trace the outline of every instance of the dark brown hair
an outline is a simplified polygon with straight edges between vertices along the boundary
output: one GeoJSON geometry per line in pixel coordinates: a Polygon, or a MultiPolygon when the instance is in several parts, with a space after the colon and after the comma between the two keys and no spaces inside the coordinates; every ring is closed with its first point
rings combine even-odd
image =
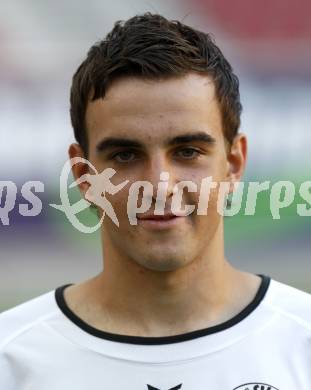
{"type": "Polygon", "coordinates": [[[125,76],[135,76],[153,79],[167,77],[182,76],[192,71],[211,76],[215,84],[216,94],[221,107],[223,128],[225,139],[231,144],[240,127],[240,116],[242,108],[240,101],[239,88],[239,82],[230,65],[209,34],[194,29],[178,21],[170,21],[158,14],[147,13],[142,15],[135,16],[124,22],[120,21],[116,22],[111,32],[102,40],[93,45],[88,52],[86,59],[81,63],[73,77],[70,100],[71,105],[70,110],[71,120],[76,140],[81,146],[86,156],[88,155],[88,140],[85,122],[85,115],[88,102],[104,97],[109,84],[117,78],[125,76]]]}

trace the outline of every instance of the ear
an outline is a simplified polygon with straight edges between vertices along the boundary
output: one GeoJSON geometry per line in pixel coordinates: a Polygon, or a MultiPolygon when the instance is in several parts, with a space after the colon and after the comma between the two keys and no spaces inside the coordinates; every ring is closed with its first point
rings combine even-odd
{"type": "MultiPolygon", "coordinates": [[[[81,162],[82,163],[77,163],[73,165],[72,166],[72,173],[74,177],[75,181],[85,174],[90,173],[88,164],[81,162]]],[[[77,157],[83,158],[87,159],[86,158],[83,151],[81,147],[78,143],[74,143],[69,146],[68,153],[70,159],[77,157]]],[[[85,198],[85,194],[88,189],[89,189],[90,185],[90,183],[86,181],[83,181],[78,185],[81,192],[84,198],[85,198]]]]}
{"type": "Polygon", "coordinates": [[[245,134],[240,133],[235,136],[231,146],[228,151],[227,156],[227,173],[226,180],[231,183],[229,193],[232,193],[234,190],[234,184],[240,181],[242,177],[245,170],[247,155],[247,138],[245,134]]]}

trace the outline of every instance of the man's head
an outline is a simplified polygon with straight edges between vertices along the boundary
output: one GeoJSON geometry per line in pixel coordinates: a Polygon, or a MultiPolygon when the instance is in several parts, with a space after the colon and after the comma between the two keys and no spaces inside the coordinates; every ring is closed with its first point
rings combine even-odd
{"type": "Polygon", "coordinates": [[[104,39],[91,47],[86,58],[78,68],[73,78],[71,93],[71,118],[76,140],[81,146],[87,158],[88,154],[88,131],[85,121],[85,116],[88,102],[104,97],[107,90],[114,80],[131,75],[147,79],[159,79],[182,76],[190,72],[208,75],[214,82],[216,95],[220,106],[224,136],[230,145],[237,133],[240,123],[241,106],[239,92],[239,82],[230,65],[209,34],[194,29],[177,21],[170,21],[161,16],[147,13],[141,16],[136,16],[124,22],[117,22],[112,30],[104,39]]]}
{"type": "MultiPolygon", "coordinates": [[[[246,137],[238,133],[241,107],[239,101],[238,82],[225,58],[207,35],[177,22],[170,22],[160,16],[148,14],[131,19],[123,25],[118,22],[105,41],[91,48],[87,59],[80,67],[74,77],[71,100],[72,104],[71,111],[75,133],[79,144],[72,144],[69,149],[69,157],[86,156],[99,172],[109,167],[117,171],[110,181],[116,186],[128,179],[128,185],[112,196],[106,195],[114,210],[119,221],[119,228],[108,218],[104,218],[103,229],[105,247],[113,257],[119,256],[128,258],[148,269],[162,271],[177,269],[191,262],[206,252],[216,253],[222,250],[222,219],[217,210],[217,190],[212,190],[209,200],[207,216],[197,215],[202,179],[212,176],[214,182],[226,181],[231,183],[239,181],[244,169],[246,154],[246,137]],[[175,186],[182,181],[191,181],[197,186],[198,192],[183,191],[182,206],[187,204],[196,206],[194,212],[186,217],[179,217],[176,224],[161,230],[144,223],[134,226],[130,224],[127,212],[129,189],[132,184],[138,181],[148,181],[154,188],[150,213],[154,211],[158,185],[161,172],[169,172],[169,177],[165,210],[170,212],[175,186]]],[[[73,169],[76,179],[85,173],[88,167],[78,163],[73,169]]],[[[80,188],[84,194],[89,187],[87,183],[81,183],[80,188]]],[[[138,202],[139,206],[142,196],[140,191],[138,202]]]]}

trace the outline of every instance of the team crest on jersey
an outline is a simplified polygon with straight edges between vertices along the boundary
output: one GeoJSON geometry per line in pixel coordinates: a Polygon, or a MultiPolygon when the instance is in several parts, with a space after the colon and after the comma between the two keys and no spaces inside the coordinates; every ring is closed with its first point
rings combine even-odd
{"type": "Polygon", "coordinates": [[[239,386],[233,389],[234,390],[280,390],[275,387],[271,385],[262,383],[248,383],[239,386]]]}
{"type": "MultiPolygon", "coordinates": [[[[177,390],[181,389],[182,385],[183,384],[179,384],[179,385],[173,387],[169,389],[166,390],[177,390]]],[[[147,387],[148,385],[148,390],[161,390],[161,389],[154,387],[148,384],[147,387]]]]}

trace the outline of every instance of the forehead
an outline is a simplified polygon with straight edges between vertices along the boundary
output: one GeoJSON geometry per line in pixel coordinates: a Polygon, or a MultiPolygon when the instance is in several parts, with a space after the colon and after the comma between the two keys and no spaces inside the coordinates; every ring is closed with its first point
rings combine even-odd
{"type": "Polygon", "coordinates": [[[209,76],[190,73],[184,76],[157,80],[147,80],[136,77],[128,77],[115,80],[107,91],[105,97],[89,103],[86,112],[86,124],[90,146],[104,136],[116,136],[140,138],[142,142],[153,144],[160,142],[167,137],[181,133],[203,131],[216,138],[222,136],[222,124],[220,107],[215,94],[215,85],[209,76]]]}

